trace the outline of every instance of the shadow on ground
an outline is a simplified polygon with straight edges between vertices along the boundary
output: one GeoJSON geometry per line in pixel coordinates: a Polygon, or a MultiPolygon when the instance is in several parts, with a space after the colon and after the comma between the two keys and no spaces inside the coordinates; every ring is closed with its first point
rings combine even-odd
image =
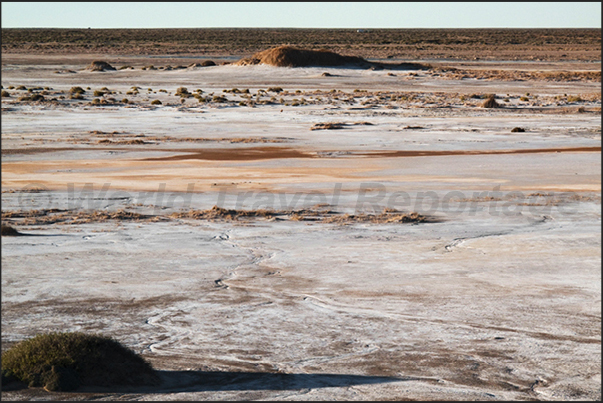
{"type": "Polygon", "coordinates": [[[255,372],[217,372],[195,371],[157,371],[164,383],[158,387],[164,393],[187,391],[222,391],[229,390],[233,391],[254,390],[291,390],[330,387],[342,387],[366,384],[372,384],[392,382],[403,380],[405,378],[336,374],[294,374],[255,372]]]}
{"type": "MultiPolygon", "coordinates": [[[[242,391],[285,390],[295,390],[331,387],[346,387],[358,385],[385,383],[411,380],[415,378],[403,377],[371,376],[336,374],[292,374],[257,372],[185,371],[156,371],[163,382],[155,386],[131,387],[118,386],[111,387],[83,386],[72,392],[57,392],[62,395],[97,393],[167,394],[189,392],[242,391]]],[[[25,392],[18,387],[2,389],[25,392]]],[[[38,389],[38,394],[43,393],[56,394],[38,389]]],[[[35,394],[33,390],[28,390],[35,394]]]]}

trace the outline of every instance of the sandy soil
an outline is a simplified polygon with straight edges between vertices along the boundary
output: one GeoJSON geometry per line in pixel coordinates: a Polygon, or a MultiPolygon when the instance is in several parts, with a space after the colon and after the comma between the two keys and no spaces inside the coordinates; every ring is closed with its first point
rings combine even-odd
{"type": "Polygon", "coordinates": [[[40,332],[81,330],[109,334],[144,356],[159,371],[164,383],[147,389],[84,389],[69,393],[50,393],[36,388],[2,392],[2,400],[596,400],[601,398],[601,83],[577,73],[600,70],[600,62],[467,62],[454,66],[474,73],[462,78],[443,61],[430,71],[404,71],[223,65],[165,70],[173,62],[155,61],[156,70],[141,70],[148,60],[118,71],[92,72],[84,69],[94,56],[46,57],[2,54],[2,87],[10,96],[2,98],[2,222],[12,225],[23,235],[2,238],[2,350],[40,332]],[[236,218],[199,213],[214,207],[258,212],[236,218]],[[430,219],[410,221],[368,218],[383,214],[409,214],[414,212],[430,219]],[[500,108],[482,108],[485,95],[494,93],[500,108]],[[69,90],[77,85],[86,90],[82,100],[71,98],[69,90]],[[31,102],[21,98],[44,92],[44,101],[31,102]],[[545,72],[575,74],[575,79],[541,75],[545,72]],[[473,72],[512,71],[487,78],[473,72]],[[518,78],[516,71],[535,74],[533,79],[518,78]],[[175,95],[184,86],[191,96],[175,95]]]}

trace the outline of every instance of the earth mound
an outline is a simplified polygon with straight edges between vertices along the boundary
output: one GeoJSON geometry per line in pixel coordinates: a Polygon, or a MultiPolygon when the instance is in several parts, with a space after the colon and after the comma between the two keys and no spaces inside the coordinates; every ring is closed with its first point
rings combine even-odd
{"type": "Polygon", "coordinates": [[[329,67],[349,65],[357,65],[368,68],[371,64],[361,57],[351,56],[345,56],[326,50],[306,50],[284,45],[262,51],[256,53],[250,58],[244,58],[233,64],[236,65],[249,65],[264,64],[281,67],[329,67]]]}
{"type": "Polygon", "coordinates": [[[350,67],[377,70],[387,69],[390,70],[423,70],[431,68],[429,65],[425,65],[418,63],[379,63],[368,61],[361,57],[341,55],[327,50],[309,50],[296,48],[288,45],[283,45],[255,53],[251,58],[244,58],[234,63],[234,65],[242,66],[263,64],[281,67],[350,67]]]}
{"type": "Polygon", "coordinates": [[[150,364],[134,352],[111,338],[76,332],[72,333],[56,333],[40,334],[30,339],[20,342],[2,354],[2,385],[13,384],[20,384],[31,387],[43,387],[49,391],[65,391],[74,390],[81,386],[133,386],[154,385],[160,383],[159,378],[150,364]]]}
{"type": "Polygon", "coordinates": [[[85,69],[92,71],[108,71],[106,70],[113,71],[117,69],[115,68],[108,63],[103,61],[94,61],[85,69]]]}

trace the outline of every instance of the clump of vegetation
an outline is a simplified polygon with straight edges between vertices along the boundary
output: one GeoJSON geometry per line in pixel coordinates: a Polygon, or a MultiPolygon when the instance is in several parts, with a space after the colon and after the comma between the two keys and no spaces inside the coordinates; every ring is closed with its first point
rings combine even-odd
{"type": "Polygon", "coordinates": [[[205,67],[214,66],[217,64],[214,61],[210,60],[203,60],[205,61],[201,62],[201,66],[205,67]]]}
{"type": "Polygon", "coordinates": [[[151,105],[162,105],[162,102],[160,100],[156,99],[157,100],[153,100],[151,103],[151,105]]]}
{"type": "Polygon", "coordinates": [[[120,385],[135,386],[158,384],[159,379],[151,365],[133,351],[111,338],[98,335],[90,335],[79,332],[73,333],[57,333],[41,334],[17,344],[2,354],[2,372],[3,384],[7,381],[20,381],[31,387],[43,387],[49,391],[65,391],[74,390],[81,386],[115,386],[120,385]]]}
{"type": "Polygon", "coordinates": [[[503,106],[497,102],[495,98],[495,95],[491,94],[492,95],[489,95],[487,99],[483,102],[481,106],[484,108],[499,108],[503,106]]]}
{"type": "Polygon", "coordinates": [[[189,97],[193,95],[187,91],[189,90],[185,87],[180,87],[176,89],[175,96],[185,97],[189,97]]]}
{"type": "Polygon", "coordinates": [[[525,129],[520,127],[515,127],[510,131],[514,133],[517,132],[525,132],[525,129]]]}
{"type": "Polygon", "coordinates": [[[345,124],[340,122],[333,122],[329,123],[318,123],[313,125],[310,129],[311,130],[329,130],[340,129],[344,128],[345,124]]]}
{"type": "Polygon", "coordinates": [[[1,93],[1,97],[10,97],[10,93],[8,91],[4,90],[2,90],[1,93]]]}
{"type": "Polygon", "coordinates": [[[19,101],[28,101],[32,102],[45,101],[45,97],[43,95],[39,94],[34,94],[30,96],[23,96],[19,98],[19,101]]]}
{"type": "Polygon", "coordinates": [[[70,88],[69,93],[70,94],[84,94],[87,92],[81,87],[78,86],[70,88]]]}

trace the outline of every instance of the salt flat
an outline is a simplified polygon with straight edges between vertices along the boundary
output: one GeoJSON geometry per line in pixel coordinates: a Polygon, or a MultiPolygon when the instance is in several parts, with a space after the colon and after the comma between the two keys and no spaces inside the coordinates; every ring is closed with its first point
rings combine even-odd
{"type": "MultiPolygon", "coordinates": [[[[2,400],[519,400],[593,400],[601,398],[601,159],[600,82],[574,81],[456,79],[435,72],[224,65],[168,71],[149,70],[83,71],[85,65],[29,65],[3,62],[2,87],[48,87],[56,102],[18,102],[23,90],[2,98],[2,219],[26,235],[2,238],[2,348],[47,331],[87,331],[108,334],[144,356],[161,374],[164,384],[144,389],[85,389],[70,393],[51,393],[36,389],[2,391],[2,400]],[[282,211],[278,217],[201,220],[176,214],[209,209],[216,205],[227,209],[282,211]],[[430,220],[409,223],[357,221],[354,216],[379,213],[386,209],[424,214],[430,220]],[[203,102],[174,95],[180,86],[212,98],[203,102]],[[93,212],[138,213],[131,219],[94,219],[93,212]],[[494,93],[502,108],[483,108],[480,95],[494,93]],[[83,100],[68,99],[68,90],[74,86],[89,87],[83,100]],[[339,129],[318,129],[323,123],[341,123],[339,129]],[[93,97],[91,93],[104,87],[113,93],[93,97]],[[114,101],[95,105],[90,101],[113,97],[114,101]],[[225,96],[229,102],[212,102],[214,96],[225,96]],[[328,222],[318,219],[326,215],[340,219],[328,222]]],[[[546,67],[554,71],[591,69],[592,65],[549,62],[546,67]]],[[[526,70],[543,68],[537,62],[520,64],[526,70]]]]}

